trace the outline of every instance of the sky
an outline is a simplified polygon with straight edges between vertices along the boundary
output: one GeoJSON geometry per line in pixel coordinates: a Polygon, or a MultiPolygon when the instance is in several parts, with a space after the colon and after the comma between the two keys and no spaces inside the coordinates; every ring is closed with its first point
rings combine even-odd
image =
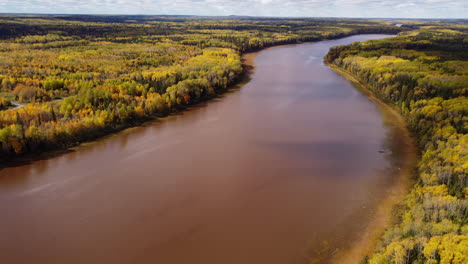
{"type": "Polygon", "coordinates": [[[258,16],[303,17],[373,17],[396,18],[468,18],[468,0],[409,0],[405,1],[399,0],[0,0],[0,13],[43,13],[66,14],[138,14],[161,15],[190,15],[213,16],[237,15],[258,16]]]}

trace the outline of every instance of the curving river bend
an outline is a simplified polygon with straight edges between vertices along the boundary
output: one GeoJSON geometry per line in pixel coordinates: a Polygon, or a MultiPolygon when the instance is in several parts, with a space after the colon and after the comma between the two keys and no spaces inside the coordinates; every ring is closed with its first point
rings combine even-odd
{"type": "Polygon", "coordinates": [[[395,126],[384,122],[384,114],[375,103],[355,89],[351,83],[323,64],[322,59],[330,47],[358,41],[388,37],[383,35],[359,35],[338,40],[271,48],[246,57],[254,59],[256,69],[249,82],[240,89],[221,98],[195,107],[181,114],[113,135],[60,156],[0,170],[0,258],[3,263],[73,263],[244,264],[295,264],[324,262],[343,250],[355,245],[375,216],[377,205],[384,201],[393,187],[399,184],[398,169],[405,154],[400,151],[406,143],[400,140],[395,126]]]}

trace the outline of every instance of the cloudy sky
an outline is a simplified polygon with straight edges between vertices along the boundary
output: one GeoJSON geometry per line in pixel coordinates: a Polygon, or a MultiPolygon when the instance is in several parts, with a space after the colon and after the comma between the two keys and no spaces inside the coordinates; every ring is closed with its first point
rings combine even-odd
{"type": "Polygon", "coordinates": [[[161,14],[208,15],[240,15],[263,16],[336,17],[395,17],[418,18],[468,18],[468,0],[331,0],[0,0],[0,13],[49,13],[72,14],[161,14]]]}

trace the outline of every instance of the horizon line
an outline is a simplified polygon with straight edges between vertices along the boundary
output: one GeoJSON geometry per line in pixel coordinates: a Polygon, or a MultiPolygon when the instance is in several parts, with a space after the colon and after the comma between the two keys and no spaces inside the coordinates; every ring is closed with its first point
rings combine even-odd
{"type": "Polygon", "coordinates": [[[405,17],[353,17],[313,16],[308,17],[306,16],[262,16],[240,15],[197,15],[175,14],[117,14],[119,13],[112,14],[108,14],[76,13],[10,13],[4,13],[0,12],[0,16],[3,15],[47,15],[51,16],[58,15],[67,15],[71,16],[75,15],[98,16],[164,16],[169,17],[173,16],[182,17],[213,17],[224,18],[234,17],[257,18],[290,18],[295,19],[332,18],[355,19],[387,19],[400,20],[404,19],[411,20],[468,20],[468,18],[456,18],[420,17],[415,17],[411,18],[405,17]]]}

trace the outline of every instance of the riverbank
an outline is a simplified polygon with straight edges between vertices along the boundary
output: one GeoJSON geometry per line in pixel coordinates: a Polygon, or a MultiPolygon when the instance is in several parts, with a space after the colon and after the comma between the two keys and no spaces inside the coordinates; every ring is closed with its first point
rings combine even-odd
{"type": "Polygon", "coordinates": [[[325,58],[326,61],[350,72],[369,87],[375,95],[391,105],[396,107],[408,121],[410,131],[414,136],[421,153],[417,169],[417,182],[402,202],[397,221],[385,231],[376,250],[369,258],[369,263],[421,263],[436,262],[447,263],[451,262],[464,263],[468,262],[468,254],[466,245],[468,241],[467,208],[467,192],[468,132],[466,128],[468,112],[468,103],[466,95],[468,80],[463,66],[467,60],[465,55],[467,47],[460,40],[466,37],[465,26],[446,34],[443,41],[439,38],[440,34],[445,34],[447,30],[438,28],[423,29],[395,38],[369,43],[360,43],[332,48],[325,58]],[[439,55],[426,62],[425,58],[436,53],[439,55]],[[415,54],[409,57],[403,54],[415,54]],[[450,71],[445,70],[450,65],[450,71]]]}
{"type": "Polygon", "coordinates": [[[364,94],[376,104],[382,112],[384,118],[384,122],[391,127],[392,131],[400,141],[397,148],[400,152],[400,161],[397,165],[397,172],[394,176],[398,184],[392,186],[383,202],[379,203],[371,221],[363,234],[356,236],[356,241],[353,246],[342,251],[332,257],[331,263],[361,263],[364,259],[375,251],[378,241],[382,236],[388,227],[395,223],[398,207],[411,187],[415,182],[414,176],[419,154],[414,138],[408,130],[408,125],[406,120],[396,109],[374,95],[367,86],[350,73],[332,64],[326,64],[333,70],[348,80],[352,82],[357,89],[364,94]]]}
{"type": "MultiPolygon", "coordinates": [[[[375,206],[376,209],[371,219],[364,232],[355,234],[353,246],[338,250],[332,249],[324,249],[324,255],[316,260],[312,260],[312,263],[321,263],[321,262],[337,264],[345,263],[354,264],[360,263],[375,251],[378,242],[388,227],[395,223],[397,208],[409,191],[410,187],[415,184],[415,171],[419,157],[419,151],[416,145],[415,140],[408,130],[408,125],[406,119],[393,107],[374,95],[369,88],[350,73],[333,65],[326,63],[331,69],[353,83],[354,87],[366,96],[376,104],[380,110],[384,119],[384,123],[391,128],[391,133],[395,135],[394,138],[400,140],[395,144],[398,160],[395,165],[393,177],[396,183],[390,189],[386,190],[386,194],[385,199],[375,206]]],[[[254,69],[254,59],[258,52],[254,52],[245,54],[245,61],[254,69]]],[[[297,44],[289,44],[283,46],[299,45],[297,44]]],[[[268,49],[276,47],[268,47],[268,49]]]]}
{"type": "MultiPolygon", "coordinates": [[[[143,126],[147,124],[156,122],[175,115],[179,115],[202,103],[210,101],[217,98],[221,98],[227,94],[236,91],[249,82],[250,75],[255,71],[254,58],[261,50],[245,53],[240,56],[240,61],[243,70],[227,88],[220,88],[216,89],[215,93],[202,96],[196,99],[192,99],[189,104],[181,104],[162,112],[157,112],[152,114],[137,118],[127,123],[122,123],[115,125],[109,124],[101,129],[91,131],[86,140],[77,140],[72,142],[68,142],[65,147],[55,147],[49,148],[44,151],[28,152],[18,155],[7,157],[0,157],[0,170],[6,168],[20,166],[33,163],[35,161],[48,159],[81,149],[107,137],[113,136],[126,130],[143,126]]],[[[14,107],[8,110],[19,110],[27,105],[16,102],[13,102],[14,107]]],[[[62,99],[53,101],[54,102],[64,101],[62,99]]]]}
{"type": "MultiPolygon", "coordinates": [[[[72,126],[65,129],[59,134],[54,129],[55,126],[49,126],[47,131],[41,131],[42,133],[36,133],[34,140],[31,138],[34,133],[27,131],[23,128],[22,133],[16,133],[19,135],[8,136],[15,139],[15,148],[9,140],[0,144],[1,149],[0,154],[0,169],[12,166],[18,166],[30,163],[39,160],[46,159],[72,151],[81,144],[88,143],[98,140],[108,135],[111,135],[132,127],[137,127],[147,122],[151,122],[161,118],[182,113],[188,108],[202,102],[221,97],[228,91],[235,91],[244,85],[249,81],[249,76],[255,71],[254,59],[255,55],[262,51],[272,48],[283,46],[299,45],[302,43],[287,43],[283,44],[268,46],[240,54],[240,62],[242,65],[242,71],[236,74],[234,80],[227,82],[230,84],[226,88],[218,87],[212,92],[203,94],[201,97],[193,98],[188,94],[189,101],[185,103],[187,96],[187,90],[184,95],[178,95],[178,87],[169,92],[159,95],[159,100],[166,96],[171,98],[169,103],[165,102],[164,110],[160,111],[159,110],[151,111],[149,114],[137,115],[135,111],[125,114],[126,119],[116,123],[113,121],[102,121],[97,125],[93,123],[95,118],[102,118],[100,117],[86,117],[87,121],[85,126],[83,122],[77,121],[72,126]],[[42,134],[54,135],[55,141],[42,134]],[[183,102],[179,104],[179,100],[183,102]]],[[[55,102],[60,100],[56,100],[47,110],[40,109],[42,115],[48,117],[49,121],[56,122],[59,118],[56,116],[60,109],[55,102]],[[54,110],[50,113],[49,108],[54,110]]],[[[15,102],[14,107],[8,110],[13,111],[24,108],[26,105],[15,102]]],[[[43,117],[33,117],[27,116],[23,119],[36,119],[43,123],[43,117]]],[[[34,106],[33,109],[28,109],[28,114],[38,110],[40,106],[34,106]]],[[[72,121],[68,120],[56,127],[64,128],[66,123],[72,121]]],[[[5,134],[11,134],[18,129],[11,128],[5,134]]],[[[353,33],[341,36],[342,38],[360,34],[353,33]]],[[[23,115],[15,115],[15,119],[23,115]]],[[[114,119],[118,120],[122,117],[115,117],[114,119]]],[[[19,123],[26,124],[25,120],[19,123]]],[[[336,36],[329,39],[336,39],[336,36]]],[[[207,87],[203,90],[210,90],[207,87]]],[[[38,130],[42,130],[39,125],[38,130]]],[[[326,41],[326,39],[317,41],[326,41]]],[[[198,93],[191,91],[190,93],[198,93]]]]}

